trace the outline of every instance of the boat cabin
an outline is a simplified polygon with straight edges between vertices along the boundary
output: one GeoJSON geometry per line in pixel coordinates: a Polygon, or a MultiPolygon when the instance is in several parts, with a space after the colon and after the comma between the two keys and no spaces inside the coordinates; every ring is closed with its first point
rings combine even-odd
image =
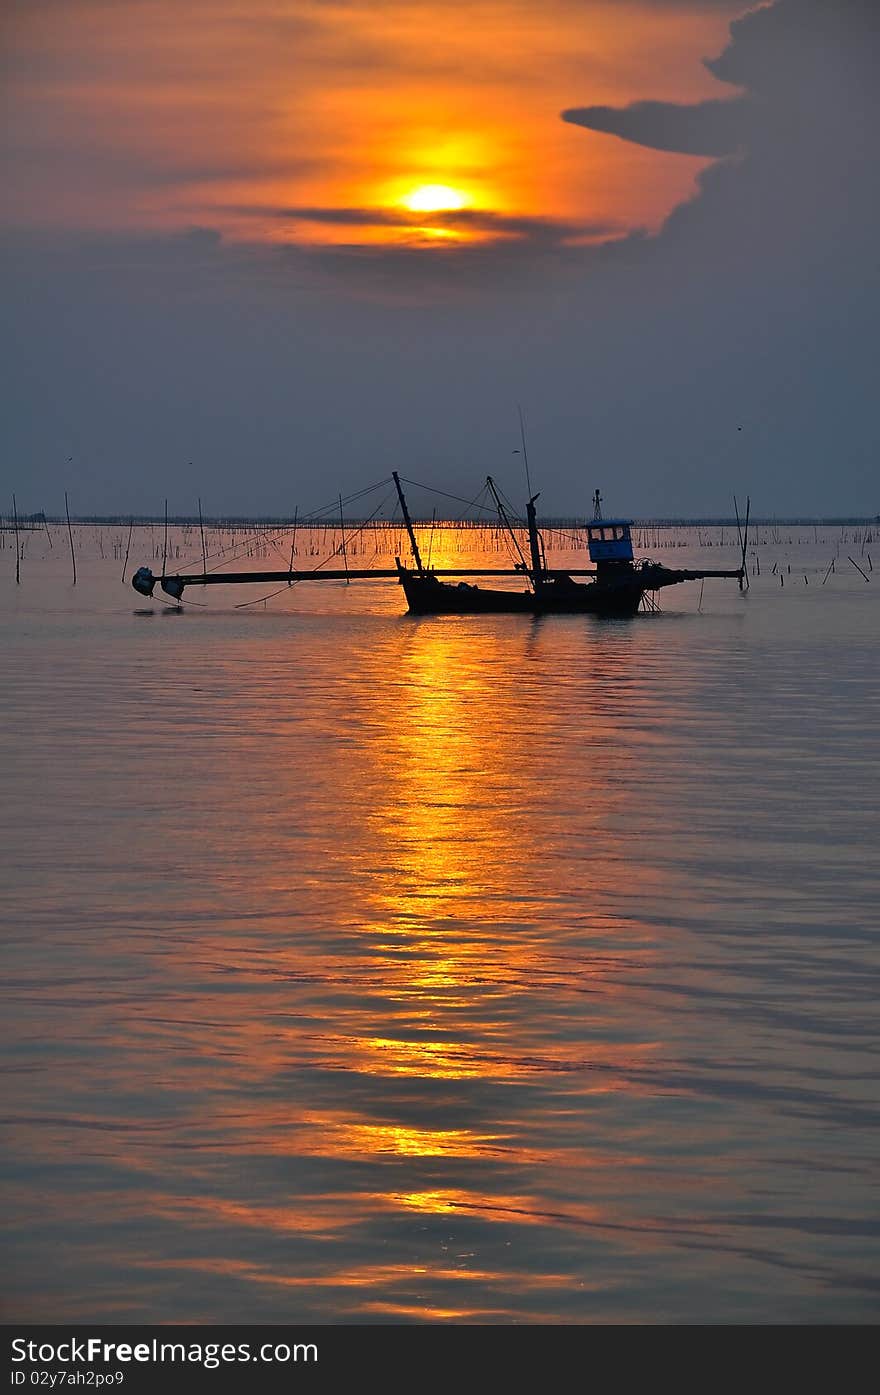
{"type": "Polygon", "coordinates": [[[599,567],[611,564],[631,564],[633,560],[633,550],[631,538],[631,522],[622,520],[594,520],[586,527],[590,560],[599,567]]]}

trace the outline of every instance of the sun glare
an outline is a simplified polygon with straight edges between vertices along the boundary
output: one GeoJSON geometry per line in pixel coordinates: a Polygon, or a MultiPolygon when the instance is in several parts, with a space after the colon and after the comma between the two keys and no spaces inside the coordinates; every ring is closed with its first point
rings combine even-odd
{"type": "Polygon", "coordinates": [[[421,186],[402,198],[401,203],[412,212],[426,212],[457,211],[464,208],[468,201],[462,192],[446,185],[432,184],[421,186]]]}

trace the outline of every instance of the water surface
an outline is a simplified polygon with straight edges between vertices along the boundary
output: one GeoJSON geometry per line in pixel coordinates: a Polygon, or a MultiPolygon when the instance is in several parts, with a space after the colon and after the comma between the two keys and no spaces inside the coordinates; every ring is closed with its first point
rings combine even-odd
{"type": "MultiPolygon", "coordinates": [[[[121,586],[118,531],[79,531],[79,584],[72,588],[62,539],[28,538],[18,589],[9,541],[0,555],[2,844],[7,981],[3,1015],[7,1258],[3,1281],[6,1318],[61,1321],[850,1322],[876,1318],[878,1294],[877,655],[880,579],[861,580],[837,531],[759,538],[751,593],[719,581],[664,592],[662,614],[613,623],[586,617],[408,618],[395,585],[295,587],[262,606],[234,610],[241,593],[196,590],[182,615],[121,586]]],[[[651,551],[675,565],[735,566],[734,551],[704,536],[667,534],[651,551]]],[[[155,541],[136,529],[130,566],[154,561],[155,541]]],[[[448,563],[480,542],[445,538],[448,563]]]]}

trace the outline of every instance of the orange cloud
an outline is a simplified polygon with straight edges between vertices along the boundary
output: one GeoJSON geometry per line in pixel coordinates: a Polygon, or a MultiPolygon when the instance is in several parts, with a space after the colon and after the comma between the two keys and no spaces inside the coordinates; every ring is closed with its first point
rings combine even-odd
{"type": "Polygon", "coordinates": [[[559,111],[583,101],[617,105],[646,98],[691,101],[713,95],[715,83],[697,60],[718,48],[736,3],[671,3],[551,0],[538,7],[513,0],[474,0],[463,23],[461,5],[450,1],[353,0],[345,6],[306,0],[197,0],[183,7],[171,0],[71,1],[25,7],[6,26],[13,75],[8,85],[8,202],[16,223],[169,230],[208,224],[230,238],[308,243],[419,243],[530,238],[537,223],[561,225],[560,239],[579,241],[579,228],[655,226],[687,195],[704,160],[620,146],[566,127],[559,111]],[[418,192],[437,185],[452,191],[441,211],[468,211],[473,225],[432,218],[439,205],[418,192]],[[277,208],[328,209],[327,219],[278,219],[277,208]],[[373,212],[376,217],[345,219],[346,210],[373,212]],[[388,217],[408,210],[422,221],[388,217]]]}

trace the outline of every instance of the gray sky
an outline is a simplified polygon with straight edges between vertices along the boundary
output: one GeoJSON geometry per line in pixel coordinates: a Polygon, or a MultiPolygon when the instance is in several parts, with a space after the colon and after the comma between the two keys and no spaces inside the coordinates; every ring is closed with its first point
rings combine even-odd
{"type": "Polygon", "coordinates": [[[209,513],[264,514],[306,509],[398,470],[472,497],[490,470],[516,500],[523,496],[516,403],[525,410],[532,475],[547,513],[583,513],[597,484],[611,511],[673,515],[729,513],[731,492],[750,493],[758,513],[877,513],[877,69],[880,14],[864,0],[780,0],[736,20],[737,5],[641,0],[635,6],[552,0],[555,47],[541,26],[547,8],[509,0],[480,0],[470,36],[447,3],[316,7],[314,0],[260,0],[244,45],[234,0],[200,0],[187,9],[186,32],[141,38],[143,0],[14,6],[6,25],[5,411],[0,507],[15,488],[21,509],[59,510],[67,487],[77,512],[192,511],[200,494],[209,513]],[[451,188],[450,206],[415,215],[406,179],[417,189],[451,188]],[[518,98],[521,44],[531,53],[530,76],[518,98]],[[266,92],[296,93],[290,109],[266,92]],[[75,43],[64,27],[81,10],[75,43]]]}

